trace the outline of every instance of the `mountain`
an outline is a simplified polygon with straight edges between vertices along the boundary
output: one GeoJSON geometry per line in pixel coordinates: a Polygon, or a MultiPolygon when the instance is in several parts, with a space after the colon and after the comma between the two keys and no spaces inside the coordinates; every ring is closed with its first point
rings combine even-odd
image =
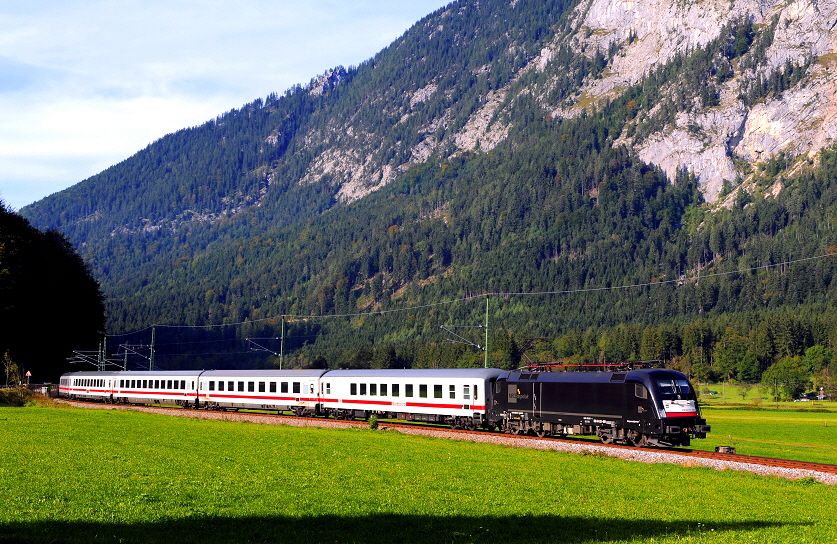
{"type": "MultiPolygon", "coordinates": [[[[375,57],[355,67],[338,67],[280,95],[259,99],[201,125],[170,134],[104,172],[21,210],[34,226],[64,231],[91,265],[108,298],[109,332],[120,334],[157,324],[215,328],[168,330],[172,344],[264,337],[269,344],[280,334],[280,315],[290,316],[287,349],[342,358],[340,364],[366,364],[374,357],[436,365],[446,336],[439,326],[476,325],[485,319],[484,293],[504,293],[488,301],[495,344],[507,355],[525,351],[522,338],[540,338],[551,356],[559,355],[558,338],[591,328],[631,326],[632,347],[611,348],[600,334],[573,353],[603,358],[639,356],[643,329],[710,318],[718,339],[731,322],[744,337],[767,321],[792,312],[810,333],[796,345],[760,355],[762,363],[827,341],[835,325],[826,318],[835,290],[833,217],[835,213],[835,70],[837,66],[837,2],[627,1],[462,0],[428,15],[375,57]],[[815,256],[822,258],[777,268],[777,263],[815,256]],[[302,315],[351,317],[302,319],[302,315]]],[[[665,358],[696,349],[679,328],[665,358]]],[[[476,358],[463,347],[453,346],[445,357],[476,358]]]]}

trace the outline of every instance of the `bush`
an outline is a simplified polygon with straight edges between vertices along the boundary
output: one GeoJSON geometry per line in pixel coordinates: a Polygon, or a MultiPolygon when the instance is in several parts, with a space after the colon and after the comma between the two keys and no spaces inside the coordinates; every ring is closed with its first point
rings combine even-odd
{"type": "Polygon", "coordinates": [[[378,419],[376,414],[373,414],[369,417],[368,422],[369,428],[373,430],[377,430],[378,428],[378,419]]]}
{"type": "Polygon", "coordinates": [[[32,401],[35,396],[35,393],[24,387],[16,387],[12,388],[0,389],[0,405],[5,405],[21,407],[26,405],[28,402],[32,401]]]}

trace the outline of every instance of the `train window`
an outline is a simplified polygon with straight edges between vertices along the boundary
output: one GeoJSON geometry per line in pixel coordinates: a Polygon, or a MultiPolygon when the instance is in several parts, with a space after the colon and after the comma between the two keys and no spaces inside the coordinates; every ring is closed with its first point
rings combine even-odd
{"type": "Polygon", "coordinates": [[[357,395],[357,384],[353,383],[351,383],[350,386],[350,395],[353,395],[351,396],[357,395]]]}
{"type": "Polygon", "coordinates": [[[249,383],[248,381],[248,392],[255,392],[255,382],[250,381],[249,383]]]}
{"type": "Polygon", "coordinates": [[[313,394],[315,388],[313,383],[310,383],[309,386],[309,394],[313,394]]]}
{"type": "Polygon", "coordinates": [[[180,383],[180,389],[186,389],[186,382],[185,380],[181,380],[180,383]]]}
{"type": "Polygon", "coordinates": [[[277,386],[276,382],[270,382],[269,389],[270,392],[272,393],[276,393],[277,391],[277,386]]]}
{"type": "Polygon", "coordinates": [[[380,384],[380,395],[383,396],[387,396],[387,384],[380,384]]]}
{"type": "Polygon", "coordinates": [[[159,389],[159,386],[160,380],[154,380],[154,387],[155,389],[159,389]]]}
{"type": "Polygon", "coordinates": [[[663,400],[674,400],[691,399],[691,394],[689,384],[687,380],[658,380],[657,384],[663,400]]]}
{"type": "Polygon", "coordinates": [[[281,382],[281,392],[283,393],[287,393],[288,391],[288,382],[281,382]]]}
{"type": "Polygon", "coordinates": [[[259,382],[258,389],[259,392],[264,392],[266,391],[265,382],[259,382]]]}
{"type": "Polygon", "coordinates": [[[400,385],[398,384],[392,384],[392,397],[396,397],[400,396],[400,385]]]}
{"type": "Polygon", "coordinates": [[[208,386],[209,391],[214,391],[215,389],[215,381],[209,381],[209,388],[208,386]]]}
{"type": "Polygon", "coordinates": [[[370,384],[369,387],[369,392],[370,396],[377,396],[377,384],[370,384]]]}
{"type": "Polygon", "coordinates": [[[440,385],[434,385],[434,398],[443,398],[443,386],[439,384],[440,385]]]}
{"type": "Polygon", "coordinates": [[[238,390],[239,392],[243,392],[244,390],[244,383],[243,381],[239,381],[238,384],[238,390]]]}
{"type": "Polygon", "coordinates": [[[330,384],[330,383],[326,383],[325,386],[326,395],[327,394],[331,395],[330,384]]]}
{"type": "Polygon", "coordinates": [[[147,389],[147,380],[142,380],[142,387],[143,389],[147,389]]]}
{"type": "Polygon", "coordinates": [[[408,397],[413,397],[413,384],[405,384],[405,396],[408,397]]]}
{"type": "Polygon", "coordinates": [[[473,399],[476,400],[478,399],[478,389],[477,385],[474,385],[473,388],[473,399]]]}
{"type": "Polygon", "coordinates": [[[224,381],[219,381],[218,384],[218,391],[224,391],[224,385],[225,385],[224,381]]]}
{"type": "Polygon", "coordinates": [[[468,400],[470,399],[470,386],[464,384],[463,389],[463,399],[468,400]]]}
{"type": "Polygon", "coordinates": [[[167,384],[166,389],[170,389],[169,390],[173,389],[172,382],[172,380],[167,380],[167,384]]]}
{"type": "Polygon", "coordinates": [[[641,384],[635,384],[635,396],[638,398],[647,399],[647,389],[641,384]]]}
{"type": "Polygon", "coordinates": [[[177,389],[179,388],[178,384],[178,380],[173,380],[173,385],[172,389],[177,389]]]}
{"type": "Polygon", "coordinates": [[[131,383],[131,389],[136,388],[136,380],[133,380],[132,378],[131,383]]]}
{"type": "Polygon", "coordinates": [[[292,382],[293,389],[293,393],[300,393],[301,389],[300,384],[300,382],[292,382]]]}
{"type": "Polygon", "coordinates": [[[362,396],[367,394],[367,384],[363,383],[361,384],[360,385],[360,395],[362,395],[362,396]]]}
{"type": "Polygon", "coordinates": [[[233,391],[235,390],[233,381],[228,381],[227,384],[227,390],[229,391],[233,391]]]}
{"type": "Polygon", "coordinates": [[[449,388],[449,397],[450,399],[454,399],[456,398],[455,391],[455,385],[450,385],[449,388]]]}
{"type": "Polygon", "coordinates": [[[420,384],[419,387],[419,397],[422,398],[427,398],[428,393],[427,390],[427,385],[425,384],[420,384]]]}

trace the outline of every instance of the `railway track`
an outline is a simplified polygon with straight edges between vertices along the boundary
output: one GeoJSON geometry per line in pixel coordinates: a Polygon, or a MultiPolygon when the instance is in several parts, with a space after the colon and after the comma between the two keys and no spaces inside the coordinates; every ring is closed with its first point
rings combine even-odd
{"type": "MultiPolygon", "coordinates": [[[[640,448],[621,445],[603,444],[597,440],[513,435],[477,430],[458,430],[440,426],[382,421],[379,428],[383,430],[393,430],[407,434],[426,435],[523,447],[581,453],[586,452],[644,462],[662,462],[693,466],[701,465],[722,469],[743,470],[793,479],[809,477],[828,484],[837,485],[837,465],[688,449],[679,448],[640,448]]],[[[351,421],[260,412],[245,412],[190,410],[177,407],[156,407],[133,405],[119,405],[65,400],[61,398],[60,402],[83,408],[120,409],[143,411],[185,417],[316,427],[367,427],[367,421],[351,421]]]]}

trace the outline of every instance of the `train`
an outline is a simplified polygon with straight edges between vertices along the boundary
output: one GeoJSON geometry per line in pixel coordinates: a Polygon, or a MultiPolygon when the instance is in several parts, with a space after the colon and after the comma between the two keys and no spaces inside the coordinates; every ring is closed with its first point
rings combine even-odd
{"type": "Polygon", "coordinates": [[[689,446],[692,438],[704,438],[712,429],[701,416],[694,388],[684,374],[674,370],[645,368],[621,371],[546,372],[523,369],[508,371],[494,368],[470,369],[244,370],[71,372],[61,376],[58,395],[69,399],[128,404],[174,404],[187,408],[217,410],[264,410],[349,420],[375,417],[447,425],[455,429],[494,430],[516,435],[553,436],[580,435],[597,436],[603,443],[648,447],[670,447],[689,446]]]}

